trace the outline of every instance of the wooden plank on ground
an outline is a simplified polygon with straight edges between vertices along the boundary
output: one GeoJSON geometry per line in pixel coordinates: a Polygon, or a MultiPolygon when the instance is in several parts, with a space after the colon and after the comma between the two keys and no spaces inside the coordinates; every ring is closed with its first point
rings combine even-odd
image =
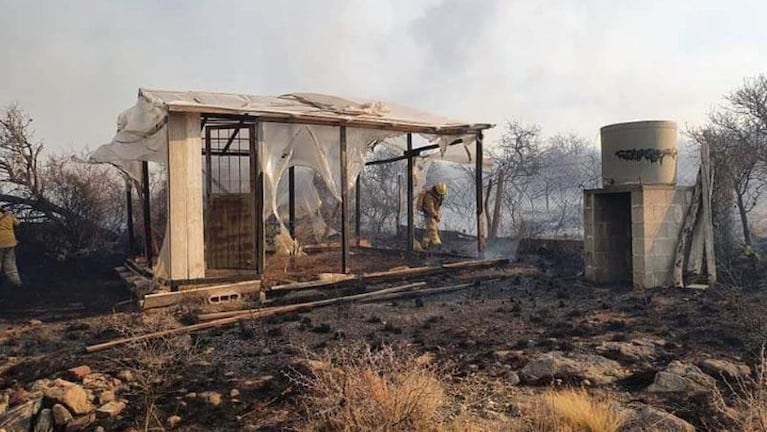
{"type": "Polygon", "coordinates": [[[242,295],[259,292],[261,287],[261,282],[257,280],[236,283],[216,285],[180,291],[152,294],[145,295],[142,301],[142,308],[147,309],[165,307],[185,301],[231,293],[237,293],[242,295]]]}
{"type": "Polygon", "coordinates": [[[359,300],[399,291],[404,291],[425,285],[424,283],[415,283],[361,294],[300,304],[277,307],[259,310],[246,311],[238,315],[183,327],[156,332],[138,336],[118,339],[86,347],[86,353],[92,353],[102,351],[128,344],[163,337],[175,336],[227,325],[243,321],[265,318],[276,315],[312,309],[317,307],[359,300]]]}

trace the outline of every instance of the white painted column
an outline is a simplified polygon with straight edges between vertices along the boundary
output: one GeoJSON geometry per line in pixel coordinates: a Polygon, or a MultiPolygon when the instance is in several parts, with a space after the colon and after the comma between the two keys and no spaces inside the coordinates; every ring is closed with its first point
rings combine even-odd
{"type": "Polygon", "coordinates": [[[167,195],[168,205],[168,222],[169,226],[167,243],[169,258],[168,279],[175,280],[196,279],[205,277],[202,177],[202,141],[200,135],[200,116],[196,113],[176,113],[170,112],[168,124],[168,191],[167,195]]]}

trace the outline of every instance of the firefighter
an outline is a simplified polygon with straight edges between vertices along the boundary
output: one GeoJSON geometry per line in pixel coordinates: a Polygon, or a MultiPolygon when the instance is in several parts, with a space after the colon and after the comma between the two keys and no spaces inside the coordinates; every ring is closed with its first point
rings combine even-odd
{"type": "Polygon", "coordinates": [[[0,269],[8,282],[13,286],[17,287],[21,286],[21,282],[16,263],[15,249],[17,242],[14,231],[14,228],[20,224],[19,220],[12,214],[4,211],[0,209],[0,269]]]}
{"type": "Polygon", "coordinates": [[[439,233],[439,225],[441,216],[440,209],[447,192],[447,185],[441,182],[434,185],[431,189],[421,192],[418,198],[418,209],[423,214],[424,220],[425,233],[420,246],[425,250],[431,247],[438,247],[442,244],[439,233]]]}

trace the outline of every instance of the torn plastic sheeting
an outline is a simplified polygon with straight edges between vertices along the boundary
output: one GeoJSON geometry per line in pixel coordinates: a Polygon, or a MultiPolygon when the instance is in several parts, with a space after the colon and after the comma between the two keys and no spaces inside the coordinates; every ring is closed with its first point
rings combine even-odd
{"type": "Polygon", "coordinates": [[[140,176],[140,165],[134,162],[143,161],[162,163],[167,163],[167,114],[164,108],[140,96],[136,105],[121,113],[118,118],[117,133],[110,144],[102,145],[91,154],[90,158],[95,162],[110,162],[117,163],[138,180],[140,176]]]}
{"type": "MultiPolygon", "coordinates": [[[[265,198],[269,204],[270,212],[277,217],[282,230],[286,230],[284,220],[279,211],[279,184],[288,168],[295,166],[311,168],[322,178],[335,199],[341,201],[340,136],[340,128],[333,126],[301,125],[295,124],[265,123],[261,125],[259,159],[264,176],[265,198]]],[[[402,134],[397,132],[352,128],[348,128],[346,137],[348,182],[345,186],[349,190],[355,183],[358,175],[367,161],[373,144],[386,138],[402,134]]]]}

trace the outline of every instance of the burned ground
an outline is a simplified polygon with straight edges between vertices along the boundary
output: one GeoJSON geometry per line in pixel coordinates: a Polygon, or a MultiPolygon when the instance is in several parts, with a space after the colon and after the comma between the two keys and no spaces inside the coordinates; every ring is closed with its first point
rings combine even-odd
{"type": "MultiPolygon", "coordinates": [[[[491,272],[505,279],[454,293],[406,300],[339,305],[220,328],[162,341],[155,354],[174,349],[173,357],[162,361],[163,373],[156,376],[157,419],[179,416],[175,430],[249,430],[278,431],[300,426],[306,419],[300,397],[304,389],[291,377],[303,367],[302,359],[362,342],[375,349],[386,345],[418,355],[428,354],[443,373],[452,401],[484,419],[520,417],[534,396],[552,387],[583,387],[625,404],[641,402],[666,410],[702,429],[716,430],[728,421],[706,397],[647,391],[659,373],[675,360],[694,365],[709,359],[723,359],[752,365],[758,361],[761,321],[742,304],[764,304],[759,292],[733,292],[724,288],[705,291],[667,289],[639,292],[626,287],[592,286],[573,273],[556,271],[567,267],[556,258],[535,256],[491,272]],[[618,362],[621,377],[604,384],[587,374],[564,372],[538,378],[523,370],[541,356],[550,353],[579,360],[597,355],[618,362]]],[[[67,369],[85,364],[95,371],[114,376],[150,367],[140,361],[146,347],[134,346],[93,354],[83,354],[87,344],[191,323],[201,309],[195,305],[147,312],[112,312],[111,306],[129,297],[109,271],[70,271],[57,273],[54,283],[42,270],[29,275],[29,289],[11,296],[3,306],[0,322],[0,385],[22,398],[35,380],[68,376],[67,369]]],[[[118,416],[96,420],[109,431],[142,427],[144,408],[142,384],[127,380],[121,394],[129,404],[118,416]]],[[[721,390],[727,386],[717,375],[721,390]]]]}

